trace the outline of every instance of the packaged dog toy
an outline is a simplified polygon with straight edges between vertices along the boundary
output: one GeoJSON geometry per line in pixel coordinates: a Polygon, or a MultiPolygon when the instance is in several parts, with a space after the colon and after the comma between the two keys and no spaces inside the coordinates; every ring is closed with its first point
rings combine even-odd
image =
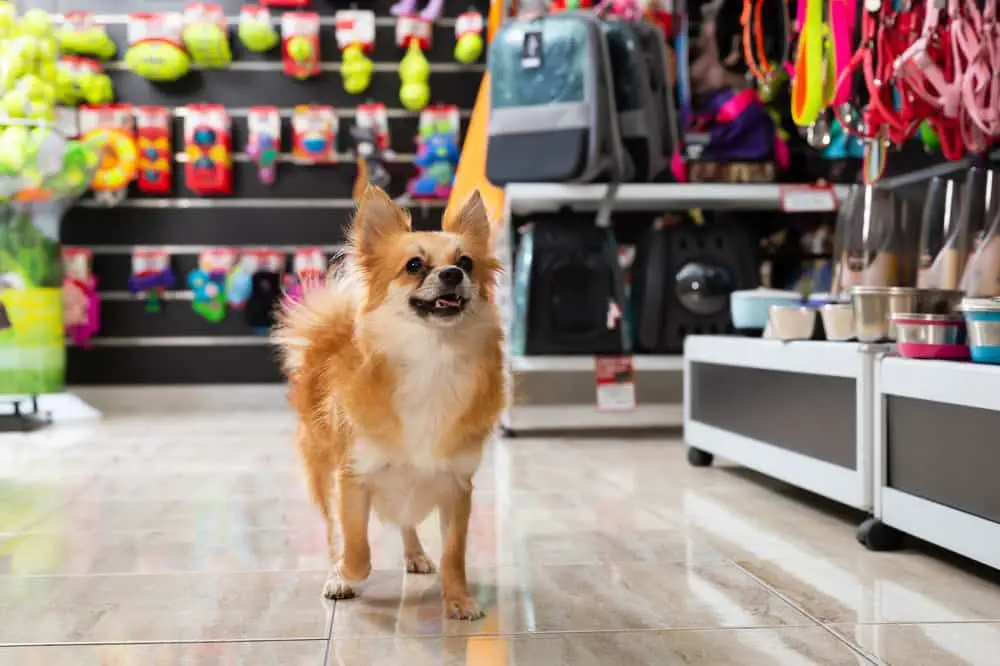
{"type": "Polygon", "coordinates": [[[248,138],[247,153],[251,160],[257,165],[259,177],[262,183],[270,185],[276,181],[276,165],[281,146],[281,122],[280,113],[277,107],[269,106],[250,107],[248,114],[248,138]]]}
{"type": "Polygon", "coordinates": [[[283,68],[286,75],[299,79],[305,79],[319,74],[321,70],[320,51],[319,45],[320,33],[319,15],[313,12],[287,12],[282,16],[281,25],[283,68]]]}
{"type": "Polygon", "coordinates": [[[129,280],[129,291],[135,296],[144,300],[146,312],[160,312],[162,308],[162,300],[165,291],[173,287],[175,280],[170,264],[170,256],[166,251],[157,249],[143,248],[136,248],[132,254],[132,274],[129,280]]]}
{"type": "Polygon", "coordinates": [[[343,57],[341,69],[345,91],[351,94],[360,94],[367,90],[371,82],[373,63],[366,54],[372,51],[375,41],[375,12],[364,10],[342,10],[337,12],[335,17],[337,42],[343,57]]]}
{"type": "Polygon", "coordinates": [[[186,160],[185,169],[185,181],[187,188],[200,195],[232,195],[232,186],[231,119],[222,105],[203,104],[186,106],[184,118],[184,133],[186,160]]]}
{"type": "Polygon", "coordinates": [[[134,13],[129,15],[127,26],[127,40],[129,45],[125,55],[125,63],[131,71],[142,78],[158,82],[176,81],[188,73],[190,69],[191,61],[183,46],[184,19],[181,14],[174,12],[160,12],[158,13],[134,13]]]}
{"type": "Polygon", "coordinates": [[[139,154],[138,163],[137,185],[140,191],[147,194],[168,194],[172,188],[172,166],[173,160],[171,139],[172,117],[168,109],[158,106],[143,106],[135,108],[135,114],[137,145],[139,154]]]}
{"type": "Polygon", "coordinates": [[[79,248],[63,248],[62,257],[64,272],[63,294],[64,298],[64,321],[66,328],[67,341],[71,346],[89,348],[93,337],[100,329],[100,301],[96,279],[93,275],[91,266],[92,254],[90,250],[79,248]]]}
{"type": "Polygon", "coordinates": [[[183,17],[184,25],[182,32],[182,40],[193,61],[204,68],[222,69],[232,62],[232,54],[228,39],[228,26],[226,18],[220,5],[203,3],[190,3],[185,6],[183,17]]]}
{"type": "Polygon", "coordinates": [[[292,120],[293,138],[293,154],[296,161],[301,164],[331,164],[337,162],[336,139],[339,128],[339,120],[333,107],[324,105],[302,105],[295,108],[292,120]]]}

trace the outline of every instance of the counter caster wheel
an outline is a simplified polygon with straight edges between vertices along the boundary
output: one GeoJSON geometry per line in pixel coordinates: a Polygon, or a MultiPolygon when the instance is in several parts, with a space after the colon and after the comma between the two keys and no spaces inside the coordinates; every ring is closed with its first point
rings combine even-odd
{"type": "Polygon", "coordinates": [[[714,454],[702,450],[694,447],[688,447],[687,452],[687,459],[690,465],[694,467],[708,467],[714,462],[714,454]]]}
{"type": "Polygon", "coordinates": [[[859,527],[856,535],[858,541],[870,551],[879,552],[896,550],[901,546],[902,534],[897,530],[872,517],[865,520],[859,527]]]}

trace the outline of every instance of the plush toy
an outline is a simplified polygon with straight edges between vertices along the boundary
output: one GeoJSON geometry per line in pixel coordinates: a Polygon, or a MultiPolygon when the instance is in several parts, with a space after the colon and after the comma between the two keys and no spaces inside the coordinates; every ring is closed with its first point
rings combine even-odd
{"type": "MultiPolygon", "coordinates": [[[[457,142],[455,123],[444,120],[422,122],[421,135],[418,142],[418,151],[413,163],[420,171],[417,178],[410,181],[407,188],[411,197],[418,199],[447,199],[450,194],[460,154],[457,142]]],[[[449,106],[444,113],[456,116],[457,110],[449,106]]],[[[429,109],[425,114],[438,113],[429,109]]]]}

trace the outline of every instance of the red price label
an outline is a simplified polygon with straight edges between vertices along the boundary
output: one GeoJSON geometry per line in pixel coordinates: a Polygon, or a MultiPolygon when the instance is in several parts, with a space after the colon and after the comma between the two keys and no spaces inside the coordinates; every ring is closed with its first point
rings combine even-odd
{"type": "Polygon", "coordinates": [[[597,356],[595,360],[596,390],[598,410],[607,411],[629,411],[635,409],[636,403],[633,360],[631,356],[597,356]]]}

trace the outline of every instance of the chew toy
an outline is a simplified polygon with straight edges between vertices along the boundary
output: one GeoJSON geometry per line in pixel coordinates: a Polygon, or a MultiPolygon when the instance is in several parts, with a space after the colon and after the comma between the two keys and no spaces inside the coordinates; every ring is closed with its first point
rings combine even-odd
{"type": "Polygon", "coordinates": [[[475,10],[462,13],[457,19],[455,27],[456,41],[454,52],[455,61],[465,64],[472,64],[479,60],[484,47],[483,31],[484,27],[484,22],[482,14],[475,10]]]}
{"type": "Polygon", "coordinates": [[[247,153],[250,159],[257,165],[259,178],[263,184],[272,185],[276,179],[276,165],[281,145],[281,120],[278,108],[271,106],[250,107],[248,115],[248,140],[247,153]]]}
{"type": "Polygon", "coordinates": [[[418,140],[418,150],[414,162],[420,171],[417,178],[409,181],[407,189],[412,198],[423,199],[449,198],[460,153],[458,147],[459,115],[457,107],[449,105],[428,108],[420,114],[420,134],[418,140]]]}
{"type": "Polygon", "coordinates": [[[187,105],[184,115],[184,132],[186,163],[185,168],[185,185],[192,191],[200,195],[232,195],[232,185],[231,120],[224,106],[211,104],[187,105]]]}
{"type": "Polygon", "coordinates": [[[272,22],[271,14],[267,8],[250,5],[244,5],[240,11],[238,30],[238,37],[248,50],[255,53],[265,53],[273,49],[280,41],[280,37],[272,22]]]}
{"type": "Polygon", "coordinates": [[[125,104],[81,108],[79,118],[81,134],[85,142],[103,145],[104,156],[91,184],[97,199],[109,205],[117,203],[123,199],[131,182],[136,178],[138,166],[138,151],[135,140],[132,106],[125,104]]]}
{"type": "Polygon", "coordinates": [[[68,54],[93,57],[105,60],[113,58],[116,53],[116,46],[103,25],[96,23],[91,12],[67,12],[65,16],[65,21],[62,27],[56,32],[56,38],[61,51],[68,54]]]}
{"type": "Polygon", "coordinates": [[[292,120],[293,138],[293,156],[299,164],[331,164],[337,162],[336,139],[339,128],[339,120],[333,107],[322,105],[303,105],[295,107],[292,120]]]}
{"type": "Polygon", "coordinates": [[[96,279],[93,275],[91,266],[92,254],[90,250],[79,248],[62,248],[62,259],[64,274],[63,290],[64,300],[64,319],[67,341],[71,346],[89,348],[93,337],[100,329],[100,302],[96,279]]]}
{"type": "Polygon", "coordinates": [[[144,300],[145,310],[151,313],[160,312],[162,308],[162,301],[165,291],[173,287],[175,282],[175,278],[170,266],[170,258],[168,253],[164,250],[136,248],[132,255],[132,274],[129,279],[129,290],[136,297],[144,300]]]}
{"type": "Polygon", "coordinates": [[[372,62],[366,54],[374,48],[375,36],[375,12],[364,10],[343,10],[336,13],[335,18],[337,44],[342,53],[341,72],[345,91],[351,94],[360,94],[367,90],[370,84],[374,67],[372,62]]]}
{"type": "Polygon", "coordinates": [[[319,74],[321,70],[319,42],[319,15],[313,12],[289,12],[282,15],[281,24],[283,69],[286,75],[301,79],[305,79],[319,74]]]}
{"type": "MultiPolygon", "coordinates": [[[[431,22],[436,21],[440,16],[443,10],[444,4],[444,0],[429,0],[419,15],[419,18],[424,21],[431,22]]],[[[390,8],[390,13],[396,17],[413,16],[416,12],[417,0],[401,0],[390,8]]]]}
{"type": "Polygon", "coordinates": [[[431,93],[429,85],[430,66],[424,54],[424,50],[430,47],[431,34],[430,23],[418,18],[406,16],[397,19],[396,36],[398,46],[407,50],[400,62],[398,70],[401,82],[400,101],[405,108],[412,111],[419,111],[429,103],[431,93]]]}
{"type": "Polygon", "coordinates": [[[365,188],[370,184],[386,189],[391,181],[391,176],[383,164],[391,157],[388,119],[385,106],[381,104],[362,104],[356,108],[356,124],[351,130],[351,135],[355,143],[355,156],[357,168],[357,174],[352,194],[355,200],[359,199],[365,188]]]}
{"type": "Polygon", "coordinates": [[[190,58],[184,49],[182,36],[184,27],[183,15],[175,12],[163,12],[161,13],[134,13],[129,15],[127,26],[127,41],[129,45],[125,55],[125,63],[131,71],[140,77],[157,82],[168,82],[178,80],[189,72],[191,64],[190,58]]]}
{"type": "Polygon", "coordinates": [[[141,192],[149,194],[168,194],[172,188],[172,164],[173,160],[171,140],[172,118],[170,113],[165,107],[153,106],[135,107],[137,146],[139,151],[137,186],[141,192]]]}
{"type": "Polygon", "coordinates": [[[228,40],[228,27],[226,18],[220,5],[203,3],[190,3],[184,8],[182,36],[183,43],[194,62],[204,68],[220,69],[229,65],[232,60],[232,54],[228,40]]]}
{"type": "Polygon", "coordinates": [[[192,309],[198,314],[210,322],[216,323],[224,319],[226,312],[226,301],[225,286],[229,274],[236,262],[236,251],[229,248],[219,248],[202,252],[199,256],[199,266],[188,274],[187,283],[193,294],[192,309]]]}

